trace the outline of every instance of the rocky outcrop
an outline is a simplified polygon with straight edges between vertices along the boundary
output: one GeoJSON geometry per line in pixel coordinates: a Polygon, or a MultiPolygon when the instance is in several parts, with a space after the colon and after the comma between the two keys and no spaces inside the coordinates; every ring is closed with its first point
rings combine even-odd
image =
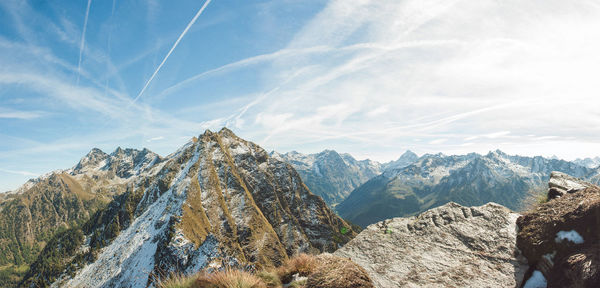
{"type": "MultiPolygon", "coordinates": [[[[298,173],[288,164],[271,157],[257,145],[239,138],[226,128],[217,133],[207,131],[198,138],[194,138],[176,152],[160,160],[143,176],[137,176],[125,192],[76,231],[54,240],[60,246],[76,242],[75,252],[58,255],[51,249],[44,250],[27,275],[26,286],[44,286],[50,284],[67,287],[143,287],[157,279],[174,272],[191,273],[227,262],[259,268],[279,265],[291,255],[301,253],[332,252],[356,235],[350,226],[332,212],[321,198],[311,193],[302,181],[298,173]],[[50,255],[58,259],[50,263],[46,260],[50,255]]],[[[153,162],[150,158],[119,149],[109,156],[122,159],[116,167],[145,167],[153,162]]],[[[105,169],[106,160],[94,161],[96,170],[119,175],[121,169],[105,169]]],[[[134,168],[132,175],[137,175],[134,168]]]]}
{"type": "Polygon", "coordinates": [[[548,287],[600,287],[600,264],[599,260],[600,228],[600,187],[582,181],[561,173],[553,173],[549,182],[549,201],[539,205],[532,211],[526,213],[517,220],[517,224],[520,229],[517,238],[517,244],[530,264],[542,273],[548,281],[548,287]],[[558,196],[557,191],[561,191],[560,197],[550,197],[551,193],[558,196]]]}
{"type": "Polygon", "coordinates": [[[516,220],[519,215],[500,205],[492,203],[477,207],[464,207],[455,203],[449,203],[423,213],[415,217],[403,218],[396,218],[370,225],[354,239],[333,254],[349,258],[365,269],[377,287],[518,287],[528,267],[516,246],[516,220]]]}
{"type": "Polygon", "coordinates": [[[582,190],[591,186],[592,185],[580,179],[576,178],[564,173],[553,171],[551,174],[550,179],[548,183],[549,188],[548,191],[548,200],[558,198],[568,193],[573,193],[582,190]]]}

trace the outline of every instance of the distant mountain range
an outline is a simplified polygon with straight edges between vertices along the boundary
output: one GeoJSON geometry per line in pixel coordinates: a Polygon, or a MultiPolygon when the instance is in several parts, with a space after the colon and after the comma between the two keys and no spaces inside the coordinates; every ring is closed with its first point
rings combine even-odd
{"type": "Polygon", "coordinates": [[[452,201],[467,206],[480,205],[490,202],[495,202],[515,210],[520,209],[524,199],[537,190],[543,190],[552,171],[560,171],[596,183],[600,181],[599,168],[589,168],[576,163],[557,159],[550,159],[542,157],[533,157],[511,156],[497,150],[484,155],[472,153],[467,155],[449,156],[441,154],[425,155],[406,167],[388,169],[357,188],[342,202],[335,207],[339,215],[353,223],[363,226],[390,218],[417,214],[452,201]]]}
{"type": "Polygon", "coordinates": [[[298,172],[301,176],[304,182],[314,194],[321,196],[327,204],[334,208],[336,204],[342,201],[356,188],[370,179],[380,174],[383,170],[384,166],[377,162],[369,160],[364,160],[358,161],[349,154],[340,154],[332,150],[326,150],[319,153],[306,155],[294,151],[283,154],[275,152],[270,153],[272,157],[286,162],[292,165],[298,172]]]}
{"type": "Polygon", "coordinates": [[[579,158],[573,161],[574,163],[590,168],[598,168],[600,165],[600,157],[596,157],[592,158],[588,158],[580,159],[579,158]]]}

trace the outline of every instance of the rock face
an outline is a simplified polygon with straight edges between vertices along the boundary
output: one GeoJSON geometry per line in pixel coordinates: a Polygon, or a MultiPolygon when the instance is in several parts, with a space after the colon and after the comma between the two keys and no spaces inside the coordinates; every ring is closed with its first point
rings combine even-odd
{"type": "Polygon", "coordinates": [[[330,207],[334,206],[345,199],[350,193],[354,189],[364,183],[371,178],[381,173],[381,164],[374,161],[368,160],[358,161],[348,154],[340,154],[332,150],[326,150],[319,153],[306,155],[294,151],[283,154],[272,152],[270,156],[291,164],[298,172],[301,176],[304,182],[314,194],[321,196],[330,207]]]}
{"type": "Polygon", "coordinates": [[[553,171],[551,174],[550,179],[548,183],[549,188],[548,191],[548,200],[558,198],[568,193],[573,193],[582,190],[591,186],[592,185],[588,183],[564,173],[553,171]]]}
{"type": "MultiPolygon", "coordinates": [[[[32,266],[24,285],[32,287],[49,285],[68,287],[142,287],[172,272],[194,273],[209,266],[215,268],[224,263],[267,267],[279,264],[293,254],[304,252],[320,252],[333,251],[356,235],[348,224],[331,212],[323,200],[309,191],[296,171],[286,163],[270,157],[267,152],[255,144],[239,138],[226,128],[217,133],[208,131],[191,141],[174,153],[151,165],[150,171],[127,186],[127,191],[97,213],[82,226],[52,238],[53,247],[61,247],[59,251],[48,246],[32,266]]],[[[95,157],[97,167],[104,167],[102,157],[95,157]]],[[[126,155],[126,151],[117,151],[116,155],[126,155]]],[[[134,161],[141,157],[130,153],[134,161]]],[[[117,169],[113,172],[119,175],[121,170],[117,169]]],[[[124,165],[135,168],[140,165],[124,165]]]]}
{"type": "Polygon", "coordinates": [[[453,202],[469,206],[482,205],[488,202],[495,202],[517,211],[521,209],[522,202],[534,191],[545,191],[551,171],[559,171],[597,183],[599,180],[600,170],[588,168],[574,163],[556,159],[549,159],[541,157],[525,157],[508,155],[499,150],[483,155],[473,153],[465,155],[451,156],[440,154],[422,156],[417,161],[403,168],[386,170],[383,174],[373,178],[357,188],[340,204],[335,207],[339,215],[353,223],[364,226],[389,218],[414,215],[449,202],[453,202]]]}
{"type": "Polygon", "coordinates": [[[600,232],[600,187],[582,181],[570,176],[559,173],[552,173],[552,177],[549,183],[549,201],[540,205],[536,209],[525,214],[517,219],[517,224],[520,229],[517,239],[517,244],[530,264],[543,273],[548,281],[548,287],[600,287],[600,263],[599,258],[600,232]],[[556,196],[556,190],[564,192],[560,197],[550,197],[551,193],[556,196]]]}
{"type": "Polygon", "coordinates": [[[382,288],[393,287],[519,287],[524,275],[528,268],[516,246],[516,220],[519,215],[500,205],[492,203],[477,207],[464,207],[455,203],[449,203],[423,213],[415,217],[403,218],[396,218],[370,225],[355,238],[333,254],[348,258],[365,268],[375,285],[382,288]]]}

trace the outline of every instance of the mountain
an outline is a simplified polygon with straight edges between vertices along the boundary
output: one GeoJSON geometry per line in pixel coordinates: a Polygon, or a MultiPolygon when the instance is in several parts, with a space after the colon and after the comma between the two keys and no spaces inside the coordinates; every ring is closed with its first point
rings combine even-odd
{"type": "Polygon", "coordinates": [[[417,214],[431,208],[450,202],[454,202],[464,205],[480,205],[490,202],[496,202],[514,210],[519,209],[524,199],[530,194],[538,190],[547,183],[551,171],[561,171],[597,183],[600,177],[598,169],[593,169],[559,159],[549,159],[537,156],[533,157],[511,156],[497,150],[484,155],[473,153],[465,155],[451,156],[440,154],[422,156],[414,163],[400,169],[388,169],[382,174],[371,179],[353,191],[336,209],[341,216],[355,224],[364,226],[389,218],[417,214]]]}
{"type": "Polygon", "coordinates": [[[353,190],[373,177],[381,173],[382,169],[381,164],[367,159],[359,161],[354,158],[349,154],[340,154],[332,150],[326,150],[319,153],[307,155],[293,151],[283,154],[275,152],[271,152],[271,156],[282,161],[289,163],[296,169],[301,176],[304,182],[313,193],[322,197],[329,206],[333,207],[338,203],[344,200],[349,194],[353,190]]]}
{"type": "Polygon", "coordinates": [[[92,149],[75,167],[65,170],[58,170],[28,181],[18,189],[3,195],[0,201],[0,268],[0,283],[3,287],[16,285],[28,267],[37,257],[54,233],[82,224],[99,209],[105,206],[115,197],[125,192],[127,184],[134,180],[134,175],[142,175],[156,162],[160,161],[160,157],[148,150],[117,150],[109,155],[98,149],[92,149]]]}
{"type": "Polygon", "coordinates": [[[403,168],[415,162],[419,159],[419,156],[413,152],[409,150],[408,150],[400,156],[397,160],[388,162],[383,164],[382,165],[382,169],[385,170],[391,169],[390,170],[403,168]]]}
{"type": "Polygon", "coordinates": [[[521,256],[516,246],[517,231],[515,222],[519,215],[500,205],[492,203],[477,207],[465,207],[452,202],[442,206],[431,209],[415,217],[395,218],[370,225],[346,245],[336,251],[334,255],[350,259],[364,268],[377,287],[519,287],[528,268],[527,261],[521,256]]]}
{"type": "MultiPolygon", "coordinates": [[[[173,272],[192,273],[208,267],[236,266],[271,267],[280,264],[291,255],[302,252],[314,253],[334,251],[356,235],[352,228],[330,210],[321,198],[311,193],[292,166],[273,157],[254,143],[243,140],[225,128],[217,133],[207,131],[198,138],[193,139],[171,155],[142,165],[133,162],[110,169],[100,168],[118,175],[140,175],[126,185],[126,191],[115,198],[106,208],[98,210],[89,221],[57,234],[51,238],[28,272],[22,285],[30,287],[45,286],[52,284],[63,287],[143,287],[173,272]]],[[[90,157],[89,162],[98,168],[111,162],[98,152],[96,157],[90,157]]]]}
{"type": "Polygon", "coordinates": [[[600,165],[600,157],[596,157],[592,158],[587,158],[581,159],[579,158],[573,161],[574,163],[590,168],[598,168],[600,165]]]}

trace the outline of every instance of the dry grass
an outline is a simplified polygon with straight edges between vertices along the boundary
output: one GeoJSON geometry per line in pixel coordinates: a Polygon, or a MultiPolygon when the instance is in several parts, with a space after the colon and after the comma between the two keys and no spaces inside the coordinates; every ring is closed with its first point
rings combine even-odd
{"type": "Polygon", "coordinates": [[[308,288],[375,288],[367,273],[364,269],[348,259],[334,256],[330,254],[322,254],[317,257],[318,264],[318,269],[308,277],[305,287],[308,288]]]}
{"type": "Polygon", "coordinates": [[[544,203],[548,201],[547,196],[547,188],[543,187],[538,187],[529,190],[527,194],[522,201],[519,208],[519,212],[526,212],[535,210],[537,206],[544,203]]]}
{"type": "Polygon", "coordinates": [[[160,281],[157,285],[158,288],[192,288],[196,281],[196,277],[190,277],[179,274],[174,274],[176,275],[173,275],[168,279],[164,281],[160,281]]]}
{"type": "Polygon", "coordinates": [[[300,276],[307,276],[315,271],[318,263],[315,257],[311,255],[305,254],[298,254],[285,262],[282,266],[277,269],[277,273],[282,283],[289,283],[293,279],[293,275],[297,274],[300,276]]]}
{"type": "Polygon", "coordinates": [[[272,271],[261,271],[256,274],[257,278],[258,277],[263,281],[268,288],[277,288],[282,287],[282,284],[278,274],[276,272],[272,271]]]}
{"type": "Polygon", "coordinates": [[[326,254],[315,256],[304,254],[299,254],[286,261],[282,266],[275,269],[259,271],[255,274],[243,271],[229,269],[211,273],[202,272],[192,277],[177,276],[156,286],[162,288],[278,288],[283,287],[300,288],[374,288],[369,276],[364,269],[348,259],[326,254]],[[306,277],[305,280],[293,281],[295,276],[306,277]]]}
{"type": "Polygon", "coordinates": [[[258,277],[248,272],[237,270],[227,269],[227,270],[206,274],[201,274],[196,280],[192,287],[197,288],[267,288],[266,284],[258,277]]]}

